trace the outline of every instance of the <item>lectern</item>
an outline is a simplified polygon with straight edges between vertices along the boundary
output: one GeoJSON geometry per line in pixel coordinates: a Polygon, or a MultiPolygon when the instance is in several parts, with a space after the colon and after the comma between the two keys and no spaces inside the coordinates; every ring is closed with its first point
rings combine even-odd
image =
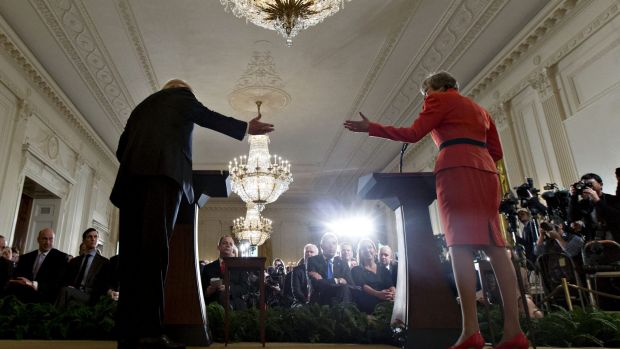
{"type": "Polygon", "coordinates": [[[197,216],[198,209],[206,204],[209,197],[227,197],[230,192],[230,185],[227,171],[194,171],[193,180],[195,203],[188,204],[183,198],[179,211],[172,238],[169,244],[169,262],[165,290],[165,311],[164,322],[167,332],[173,339],[184,343],[189,346],[209,346],[212,341],[209,334],[198,261],[197,238],[197,216]]]}
{"type": "Polygon", "coordinates": [[[454,295],[450,289],[447,275],[442,271],[439,253],[433,234],[428,207],[436,198],[434,173],[417,173],[373,173],[360,178],[358,184],[358,196],[367,199],[380,200],[395,211],[397,226],[399,261],[397,290],[392,321],[401,320],[407,325],[407,348],[445,349],[456,341],[460,333],[460,311],[454,295]]]}

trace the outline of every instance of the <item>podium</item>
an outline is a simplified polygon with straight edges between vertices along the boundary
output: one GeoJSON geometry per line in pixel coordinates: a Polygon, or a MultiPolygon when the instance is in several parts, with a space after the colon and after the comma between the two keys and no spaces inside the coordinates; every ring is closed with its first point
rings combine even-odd
{"type": "Polygon", "coordinates": [[[169,262],[165,288],[165,300],[164,323],[167,332],[174,340],[182,342],[189,346],[209,346],[212,341],[209,335],[207,319],[198,261],[197,234],[197,227],[198,209],[206,204],[209,197],[227,197],[231,191],[227,171],[193,171],[193,183],[195,203],[189,204],[182,199],[172,237],[169,243],[169,262]]]}
{"type": "Polygon", "coordinates": [[[225,303],[224,307],[225,311],[224,319],[225,325],[225,346],[227,346],[229,341],[230,325],[230,274],[231,270],[238,271],[258,271],[259,295],[259,330],[262,347],[265,347],[266,306],[265,301],[265,285],[264,278],[266,257],[224,257],[225,272],[224,273],[225,295],[225,303]]]}
{"type": "Polygon", "coordinates": [[[439,254],[433,234],[428,207],[436,198],[434,174],[429,172],[415,173],[373,173],[360,178],[358,184],[358,196],[365,199],[381,200],[395,212],[396,218],[399,258],[397,290],[392,321],[401,320],[407,325],[407,348],[445,349],[454,343],[460,334],[461,328],[460,310],[454,295],[450,289],[447,276],[442,270],[439,254]]]}

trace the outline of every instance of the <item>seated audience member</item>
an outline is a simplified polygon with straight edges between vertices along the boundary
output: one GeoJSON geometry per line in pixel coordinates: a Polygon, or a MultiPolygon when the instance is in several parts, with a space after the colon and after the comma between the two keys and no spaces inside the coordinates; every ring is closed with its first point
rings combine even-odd
{"type": "Polygon", "coordinates": [[[54,234],[52,228],[45,228],[38,233],[37,241],[39,245],[38,249],[21,256],[14,272],[14,279],[10,280],[7,290],[7,293],[15,295],[24,302],[45,302],[54,303],[57,297],[67,265],[67,256],[65,253],[53,248],[54,234]]]}
{"type": "MultiPolygon", "coordinates": [[[[390,246],[384,245],[379,250],[379,263],[389,271],[391,275],[393,285],[395,286],[397,282],[398,268],[398,264],[393,258],[393,252],[390,246]]],[[[358,257],[359,259],[359,254],[358,257]]]]}
{"type": "Polygon", "coordinates": [[[358,265],[357,260],[356,260],[353,252],[353,248],[351,244],[347,242],[343,242],[340,246],[340,256],[343,261],[346,261],[350,269],[354,268],[353,267],[358,265]]]}
{"type": "Polygon", "coordinates": [[[79,246],[85,250],[80,256],[70,259],[64,279],[64,285],[60,290],[56,303],[56,307],[65,308],[73,303],[90,305],[96,303],[103,294],[107,291],[106,286],[106,270],[109,260],[97,253],[98,233],[94,228],[88,228],[82,235],[82,244],[79,246]]]}
{"type": "Polygon", "coordinates": [[[291,286],[292,300],[291,305],[292,307],[303,305],[309,302],[308,294],[309,288],[306,270],[307,261],[311,257],[318,255],[318,249],[316,245],[312,244],[308,244],[304,246],[304,256],[290,274],[291,276],[291,286]]]}
{"type": "Polygon", "coordinates": [[[582,176],[579,182],[571,185],[568,211],[571,222],[580,221],[584,221],[583,232],[586,240],[599,239],[605,239],[614,240],[620,243],[620,200],[614,195],[603,193],[603,183],[601,177],[593,173],[589,173],[582,176]]]}
{"type": "Polygon", "coordinates": [[[15,266],[19,260],[20,255],[20,251],[17,247],[13,247],[11,248],[12,254],[12,258],[11,258],[14,264],[15,266]]]}
{"type": "Polygon", "coordinates": [[[354,286],[349,267],[340,257],[336,256],[338,241],[337,236],[331,233],[326,233],[322,238],[320,243],[321,249],[321,254],[308,258],[307,263],[308,280],[311,286],[311,292],[310,299],[312,303],[317,302],[322,305],[328,305],[334,303],[351,302],[351,292],[349,286],[354,286]]]}
{"type": "Polygon", "coordinates": [[[536,256],[540,256],[546,253],[564,253],[570,257],[576,262],[580,261],[579,254],[580,256],[584,242],[583,238],[576,234],[569,233],[563,229],[562,225],[553,224],[546,222],[542,222],[540,225],[540,230],[541,232],[534,248],[534,253],[536,256]]]}
{"type": "Polygon", "coordinates": [[[390,272],[382,265],[376,263],[376,248],[374,243],[368,239],[363,239],[358,244],[358,256],[360,264],[352,269],[351,274],[356,285],[360,286],[362,291],[360,295],[356,297],[356,303],[359,309],[369,314],[373,312],[376,305],[382,301],[393,301],[395,296],[395,289],[390,272]]]}
{"type": "MultiPolygon", "coordinates": [[[[224,257],[234,257],[234,251],[235,243],[231,235],[224,235],[219,239],[217,247],[219,252],[219,258],[212,262],[206,265],[201,276],[202,285],[206,304],[213,302],[218,302],[224,306],[225,304],[225,297],[224,272],[225,270],[224,257]]],[[[247,309],[246,299],[248,292],[248,284],[249,280],[248,272],[231,272],[230,277],[230,306],[234,309],[247,309]]]]}
{"type": "Polygon", "coordinates": [[[10,247],[4,247],[0,248],[0,297],[4,296],[5,291],[4,290],[8,282],[12,276],[14,268],[14,264],[12,260],[12,251],[10,247]]]}

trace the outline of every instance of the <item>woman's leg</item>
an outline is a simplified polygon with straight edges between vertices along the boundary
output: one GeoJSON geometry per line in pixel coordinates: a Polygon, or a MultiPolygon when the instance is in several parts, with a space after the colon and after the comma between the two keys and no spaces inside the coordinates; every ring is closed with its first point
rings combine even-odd
{"type": "Polygon", "coordinates": [[[462,323],[463,325],[461,335],[456,343],[458,345],[479,330],[479,326],[477,317],[476,298],[476,276],[473,264],[473,248],[468,245],[450,246],[450,251],[453,270],[457,288],[460,299],[460,304],[462,316],[462,323]]]}
{"type": "Polygon", "coordinates": [[[522,331],[519,322],[518,308],[517,281],[514,267],[504,247],[490,246],[486,246],[482,248],[490,259],[500,290],[502,298],[504,315],[504,327],[503,336],[500,342],[511,339],[516,335],[522,331]]]}

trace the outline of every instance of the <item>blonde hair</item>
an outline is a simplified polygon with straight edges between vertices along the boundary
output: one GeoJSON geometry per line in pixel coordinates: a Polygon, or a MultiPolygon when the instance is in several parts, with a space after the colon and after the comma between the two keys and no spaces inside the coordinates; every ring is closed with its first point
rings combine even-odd
{"type": "Polygon", "coordinates": [[[172,88],[178,88],[182,87],[187,88],[191,90],[191,86],[186,82],[184,80],[175,78],[168,81],[163,85],[162,90],[172,88]]]}

